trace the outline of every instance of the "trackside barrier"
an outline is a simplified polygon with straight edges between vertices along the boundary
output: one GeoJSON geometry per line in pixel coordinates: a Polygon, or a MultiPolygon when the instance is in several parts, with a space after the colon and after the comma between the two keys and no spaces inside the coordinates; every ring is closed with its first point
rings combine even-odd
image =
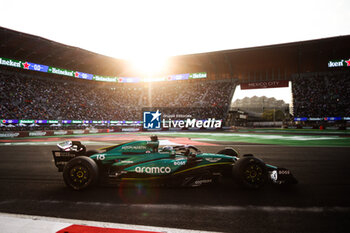
{"type": "MultiPolygon", "coordinates": [[[[321,127],[321,126],[305,126],[298,125],[296,126],[283,126],[283,128],[288,129],[321,129],[320,127],[321,127]]],[[[350,127],[340,126],[326,126],[324,127],[322,126],[322,130],[323,129],[332,130],[350,130],[350,127]]]]}
{"type": "Polygon", "coordinates": [[[0,132],[0,138],[11,138],[28,137],[32,137],[53,136],[58,136],[84,134],[108,133],[117,132],[137,132],[141,131],[141,128],[135,127],[133,128],[125,128],[105,129],[101,129],[81,130],[80,129],[74,130],[61,130],[33,131],[29,131],[9,132],[0,132]]]}

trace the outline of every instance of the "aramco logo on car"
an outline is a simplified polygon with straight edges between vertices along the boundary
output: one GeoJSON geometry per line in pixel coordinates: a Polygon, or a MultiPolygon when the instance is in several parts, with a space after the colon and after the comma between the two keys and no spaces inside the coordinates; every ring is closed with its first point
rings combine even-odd
{"type": "Polygon", "coordinates": [[[200,120],[187,118],[186,120],[179,120],[165,119],[161,120],[161,113],[158,109],[157,111],[145,111],[143,114],[143,128],[146,129],[151,129],[172,128],[221,128],[222,124],[222,120],[217,120],[214,118],[209,118],[205,120],[200,120]]]}
{"type": "Polygon", "coordinates": [[[169,167],[136,167],[135,170],[138,173],[143,173],[156,174],[171,173],[171,168],[169,167]]]}

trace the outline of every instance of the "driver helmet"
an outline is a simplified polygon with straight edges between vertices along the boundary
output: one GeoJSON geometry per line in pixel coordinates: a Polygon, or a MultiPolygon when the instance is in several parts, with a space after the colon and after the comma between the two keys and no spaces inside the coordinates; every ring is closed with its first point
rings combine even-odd
{"type": "Polygon", "coordinates": [[[151,136],[150,137],[151,141],[155,142],[159,140],[158,139],[157,135],[153,135],[151,136]]]}

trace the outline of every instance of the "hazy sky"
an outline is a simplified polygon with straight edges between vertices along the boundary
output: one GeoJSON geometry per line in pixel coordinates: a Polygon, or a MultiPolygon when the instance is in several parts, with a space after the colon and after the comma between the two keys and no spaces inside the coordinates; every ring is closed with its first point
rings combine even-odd
{"type": "Polygon", "coordinates": [[[289,82],[289,87],[277,88],[257,89],[253,89],[241,90],[240,86],[237,86],[232,100],[232,103],[236,101],[238,99],[243,99],[244,97],[248,97],[259,96],[257,97],[265,96],[271,98],[269,97],[274,97],[279,100],[284,100],[286,104],[287,103],[291,103],[292,101],[292,89],[291,82],[289,82]]]}
{"type": "Polygon", "coordinates": [[[160,67],[164,57],[168,56],[240,48],[330,37],[350,34],[350,0],[295,0],[291,1],[275,0],[228,1],[220,0],[210,1],[202,0],[196,1],[186,0],[166,1],[144,0],[140,1],[124,0],[97,0],[62,0],[58,1],[38,0],[20,0],[10,1],[1,0],[0,9],[0,26],[36,35],[62,43],[78,47],[112,57],[132,60],[141,71],[150,72],[160,67]]]}
{"type": "Polygon", "coordinates": [[[211,1],[202,0],[198,1],[185,0],[167,1],[144,0],[140,1],[125,0],[121,1],[113,0],[109,1],[105,0],[62,0],[58,1],[36,0],[19,0],[11,1],[2,0],[0,8],[0,26],[36,35],[59,42],[117,58],[143,60],[156,60],[165,56],[186,54],[249,47],[343,35],[350,34],[350,0],[303,0],[283,1],[279,0],[269,1],[241,1],[223,1],[219,0],[211,1]]]}

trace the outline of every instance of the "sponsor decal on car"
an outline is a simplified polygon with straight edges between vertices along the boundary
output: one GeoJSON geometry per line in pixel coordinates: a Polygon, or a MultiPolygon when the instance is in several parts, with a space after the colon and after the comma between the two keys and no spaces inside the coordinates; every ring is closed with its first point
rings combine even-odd
{"type": "Polygon", "coordinates": [[[278,175],[290,175],[290,171],[286,169],[279,169],[278,171],[278,175]]]}
{"type": "Polygon", "coordinates": [[[75,154],[73,153],[68,152],[70,151],[57,151],[56,153],[55,151],[55,156],[58,157],[69,157],[74,158],[75,156],[75,154]]]}
{"type": "Polygon", "coordinates": [[[140,146],[124,146],[123,145],[122,150],[136,150],[147,149],[147,147],[145,146],[138,145],[140,146]]]}
{"type": "Polygon", "coordinates": [[[195,181],[195,185],[199,185],[209,183],[213,182],[212,181],[212,179],[205,179],[203,180],[199,180],[195,181]]]}
{"type": "Polygon", "coordinates": [[[185,165],[186,164],[186,160],[181,160],[183,161],[176,161],[175,160],[174,165],[180,166],[178,165],[185,165]]]}
{"type": "Polygon", "coordinates": [[[214,163],[215,162],[217,162],[221,160],[221,158],[205,158],[206,161],[214,163]]]}
{"type": "Polygon", "coordinates": [[[121,160],[121,163],[130,164],[135,162],[133,161],[127,160],[123,160],[122,162],[121,160]]]}
{"type": "Polygon", "coordinates": [[[171,173],[171,168],[169,167],[136,167],[135,170],[137,173],[143,173],[154,174],[158,174],[171,173]]]}

